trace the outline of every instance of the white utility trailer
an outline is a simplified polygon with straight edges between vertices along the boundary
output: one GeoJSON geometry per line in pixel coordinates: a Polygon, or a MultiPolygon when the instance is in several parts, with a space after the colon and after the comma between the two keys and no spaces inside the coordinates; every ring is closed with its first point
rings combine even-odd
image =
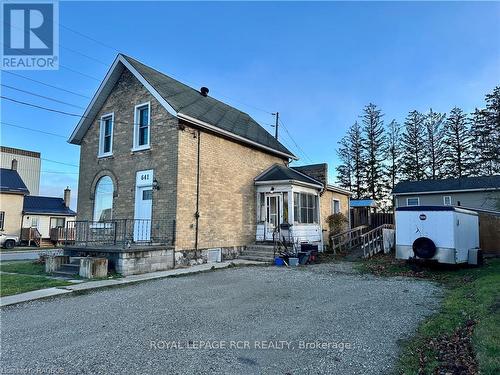
{"type": "Polygon", "coordinates": [[[419,259],[433,260],[439,263],[453,264],[466,263],[477,265],[482,262],[482,255],[479,246],[479,229],[478,216],[476,212],[452,206],[410,206],[397,208],[395,216],[396,230],[396,258],[408,260],[419,259]]]}

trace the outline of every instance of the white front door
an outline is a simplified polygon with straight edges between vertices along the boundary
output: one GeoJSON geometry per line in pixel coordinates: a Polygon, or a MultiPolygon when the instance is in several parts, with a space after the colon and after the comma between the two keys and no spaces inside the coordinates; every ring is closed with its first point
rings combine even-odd
{"type": "Polygon", "coordinates": [[[265,240],[273,240],[273,234],[277,231],[279,231],[279,226],[281,223],[281,195],[277,194],[266,194],[266,209],[265,232],[265,240]]]}
{"type": "Polygon", "coordinates": [[[152,169],[147,171],[141,171],[137,173],[136,182],[135,204],[134,227],[134,241],[149,241],[151,237],[151,226],[152,204],[153,188],[152,190],[153,173],[152,169]]]}

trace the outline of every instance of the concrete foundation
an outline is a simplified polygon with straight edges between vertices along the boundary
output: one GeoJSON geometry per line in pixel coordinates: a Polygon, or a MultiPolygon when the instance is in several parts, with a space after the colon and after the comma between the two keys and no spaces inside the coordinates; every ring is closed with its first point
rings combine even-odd
{"type": "Polygon", "coordinates": [[[80,264],[79,273],[80,277],[91,279],[96,278],[102,278],[107,277],[108,269],[108,259],[102,258],[87,257],[80,259],[80,264]]]}
{"type": "MultiPolygon", "coordinates": [[[[67,247],[64,251],[65,255],[73,256],[99,258],[106,258],[108,261],[108,269],[124,276],[151,272],[162,271],[174,268],[186,267],[198,264],[207,263],[209,251],[214,249],[201,249],[195,254],[195,250],[185,251],[174,251],[173,248],[167,248],[163,246],[142,246],[144,247],[126,248],[87,248],[67,247]]],[[[222,261],[234,259],[238,258],[246,246],[236,246],[232,247],[220,248],[222,261]]]]}
{"type": "Polygon", "coordinates": [[[54,256],[50,255],[45,258],[45,272],[48,273],[52,273],[60,269],[63,264],[68,264],[69,262],[69,256],[65,255],[58,255],[54,256]]]}

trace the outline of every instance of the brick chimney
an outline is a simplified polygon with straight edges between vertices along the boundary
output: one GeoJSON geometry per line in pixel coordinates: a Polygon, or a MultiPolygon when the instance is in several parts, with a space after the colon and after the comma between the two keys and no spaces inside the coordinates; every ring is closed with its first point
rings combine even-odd
{"type": "Polygon", "coordinates": [[[11,169],[17,171],[18,163],[17,159],[13,159],[11,162],[11,169]]]}
{"type": "Polygon", "coordinates": [[[64,191],[64,200],[65,206],[69,208],[70,205],[71,191],[68,186],[64,191]]]}

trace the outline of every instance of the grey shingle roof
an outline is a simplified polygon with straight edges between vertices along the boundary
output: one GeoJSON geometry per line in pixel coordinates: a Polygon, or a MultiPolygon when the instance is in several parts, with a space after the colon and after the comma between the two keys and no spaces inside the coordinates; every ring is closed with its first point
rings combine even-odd
{"type": "Polygon", "coordinates": [[[23,212],[26,214],[47,214],[69,216],[75,216],[76,214],[74,211],[65,206],[64,199],[55,197],[35,196],[24,196],[23,212]]]}
{"type": "Polygon", "coordinates": [[[26,194],[30,194],[26,186],[16,170],[8,169],[4,168],[0,168],[0,191],[3,192],[17,193],[26,194]]]}
{"type": "Polygon", "coordinates": [[[469,177],[454,179],[431,180],[413,181],[402,181],[397,184],[393,190],[393,194],[417,193],[424,192],[433,192],[480,189],[500,189],[500,175],[495,175],[493,176],[469,177]]]}
{"type": "Polygon", "coordinates": [[[293,169],[280,164],[276,164],[272,166],[272,167],[255,179],[256,182],[275,181],[284,181],[293,180],[321,186],[322,183],[293,169]]]}
{"type": "Polygon", "coordinates": [[[212,97],[201,95],[199,91],[192,88],[130,57],[122,55],[158,92],[172,107],[176,111],[180,113],[194,118],[262,145],[287,154],[294,156],[292,152],[290,151],[278,141],[261,126],[247,114],[212,97]]]}

